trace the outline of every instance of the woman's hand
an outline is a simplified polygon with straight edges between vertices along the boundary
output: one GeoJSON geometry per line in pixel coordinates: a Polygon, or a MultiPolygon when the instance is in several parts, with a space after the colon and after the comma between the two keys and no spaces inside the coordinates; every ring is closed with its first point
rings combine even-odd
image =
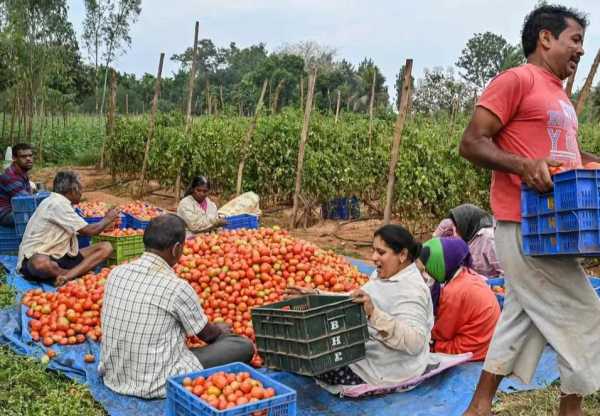
{"type": "Polygon", "coordinates": [[[353,302],[357,303],[362,304],[366,314],[369,319],[375,308],[370,296],[364,291],[359,288],[350,294],[353,302]]]}
{"type": "Polygon", "coordinates": [[[315,289],[306,288],[298,286],[292,285],[290,285],[285,289],[284,294],[289,298],[297,297],[302,296],[318,294],[318,291],[315,289]]]}

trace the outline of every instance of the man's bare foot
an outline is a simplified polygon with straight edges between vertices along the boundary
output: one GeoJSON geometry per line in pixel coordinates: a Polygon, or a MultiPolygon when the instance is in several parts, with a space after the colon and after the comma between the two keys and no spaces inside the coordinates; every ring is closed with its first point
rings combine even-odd
{"type": "Polygon", "coordinates": [[[463,416],[492,416],[493,414],[491,410],[491,408],[475,408],[471,405],[463,414],[463,416]]]}

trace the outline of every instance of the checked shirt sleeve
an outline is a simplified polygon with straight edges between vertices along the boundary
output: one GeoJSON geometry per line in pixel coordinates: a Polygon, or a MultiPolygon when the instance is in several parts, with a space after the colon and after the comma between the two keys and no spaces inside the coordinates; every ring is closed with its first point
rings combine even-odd
{"type": "Polygon", "coordinates": [[[197,295],[193,289],[187,282],[181,281],[179,293],[176,295],[173,307],[175,315],[178,317],[187,336],[192,336],[199,334],[206,325],[208,320],[201,306],[197,295]]]}

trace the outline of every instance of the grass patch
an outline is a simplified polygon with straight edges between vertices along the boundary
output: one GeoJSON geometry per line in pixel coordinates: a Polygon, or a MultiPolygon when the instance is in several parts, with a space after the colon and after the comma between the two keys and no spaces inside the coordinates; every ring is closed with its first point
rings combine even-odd
{"type": "MultiPolygon", "coordinates": [[[[0,414],[4,416],[46,415],[65,416],[77,416],[81,415],[102,416],[107,414],[102,408],[92,397],[87,387],[69,380],[65,376],[55,372],[47,370],[46,366],[34,359],[18,355],[6,347],[0,347],[0,414]]],[[[6,284],[6,273],[2,270],[0,278],[0,309],[14,305],[16,293],[12,287],[6,284]]]]}
{"type": "MultiPolygon", "coordinates": [[[[504,394],[499,394],[499,400],[494,407],[494,414],[505,416],[541,416],[554,415],[558,414],[558,408],[560,397],[559,384],[555,383],[546,389],[520,393],[504,394]]],[[[586,397],[584,401],[584,414],[587,416],[600,416],[600,393],[596,393],[586,397]]]]}
{"type": "Polygon", "coordinates": [[[42,415],[69,416],[103,416],[107,414],[97,402],[95,402],[86,386],[71,381],[64,376],[46,369],[46,366],[33,359],[17,355],[5,347],[0,347],[0,407],[2,415],[9,416],[42,415]]]}
{"type": "Polygon", "coordinates": [[[14,289],[10,286],[6,284],[6,280],[7,276],[5,271],[0,265],[0,309],[5,308],[9,306],[14,304],[15,300],[16,293],[14,289]]]}

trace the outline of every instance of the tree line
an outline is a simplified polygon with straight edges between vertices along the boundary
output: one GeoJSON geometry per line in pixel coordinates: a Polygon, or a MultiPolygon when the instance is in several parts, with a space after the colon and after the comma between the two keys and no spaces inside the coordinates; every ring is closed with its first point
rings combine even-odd
{"type": "MultiPolygon", "coordinates": [[[[34,117],[77,112],[96,114],[105,114],[109,74],[119,56],[126,53],[131,44],[130,31],[142,11],[142,0],[85,0],[86,14],[79,40],[68,17],[66,0],[0,0],[0,108],[3,112],[3,124],[10,124],[11,136],[16,122],[22,127],[26,137],[30,137],[34,117]]],[[[374,61],[366,56],[357,66],[337,55],[336,50],[313,42],[301,42],[269,50],[264,42],[243,48],[232,42],[226,46],[215,45],[210,38],[199,40],[195,92],[192,108],[192,115],[234,114],[243,116],[253,114],[263,81],[269,81],[264,105],[267,111],[275,113],[284,107],[301,107],[306,95],[309,69],[318,67],[314,98],[314,110],[324,113],[350,112],[355,113],[368,113],[372,101],[375,115],[382,117],[393,115],[402,88],[403,68],[399,69],[392,92],[388,91],[385,78],[374,61]]],[[[454,66],[425,69],[423,76],[418,80],[412,79],[412,111],[433,115],[441,112],[453,114],[470,110],[477,96],[492,77],[501,71],[524,62],[520,47],[509,44],[502,36],[489,32],[473,34],[460,54],[454,66]]],[[[117,71],[117,112],[130,114],[143,113],[148,110],[153,96],[155,76],[149,73],[140,76],[117,71]]],[[[159,109],[163,111],[185,111],[193,48],[182,46],[182,50],[171,55],[170,59],[178,64],[175,72],[163,78],[159,109]]],[[[592,90],[588,115],[597,116],[600,112],[600,87],[592,90]]]]}

